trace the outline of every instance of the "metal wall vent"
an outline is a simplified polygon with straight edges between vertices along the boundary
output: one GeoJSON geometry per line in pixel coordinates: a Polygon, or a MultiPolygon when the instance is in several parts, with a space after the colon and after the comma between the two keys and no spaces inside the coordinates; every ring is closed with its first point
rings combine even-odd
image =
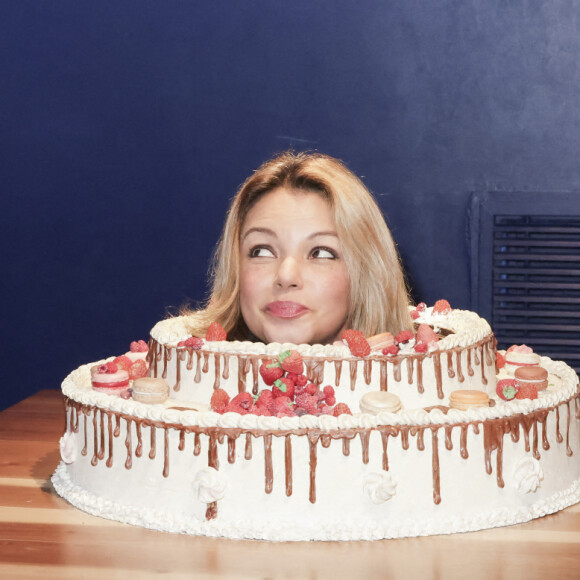
{"type": "Polygon", "coordinates": [[[490,321],[498,342],[498,348],[506,348],[513,344],[527,344],[539,353],[566,362],[580,373],[580,194],[494,193],[474,195],[471,203],[472,307],[490,321]]]}

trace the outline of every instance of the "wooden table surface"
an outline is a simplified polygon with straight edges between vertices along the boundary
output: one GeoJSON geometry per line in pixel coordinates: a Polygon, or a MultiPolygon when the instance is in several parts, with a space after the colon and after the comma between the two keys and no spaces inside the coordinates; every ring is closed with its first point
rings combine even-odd
{"type": "Polygon", "coordinates": [[[273,543],[258,541],[238,541],[161,533],[90,516],[72,507],[54,492],[49,478],[60,460],[58,441],[64,430],[64,409],[59,391],[45,390],[0,413],[0,578],[76,578],[147,578],[160,575],[169,578],[345,579],[382,578],[463,579],[580,578],[580,506],[573,506],[559,513],[526,524],[456,535],[367,542],[319,542],[273,543]]]}

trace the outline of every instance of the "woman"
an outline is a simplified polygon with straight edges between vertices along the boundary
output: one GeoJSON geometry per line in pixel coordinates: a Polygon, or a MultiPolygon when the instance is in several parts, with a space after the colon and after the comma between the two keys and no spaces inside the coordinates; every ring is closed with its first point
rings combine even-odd
{"type": "Polygon", "coordinates": [[[330,343],[339,338],[343,328],[359,329],[367,336],[388,331],[394,334],[412,326],[408,310],[409,300],[399,259],[391,234],[375,201],[361,181],[338,160],[322,154],[284,153],[264,164],[247,179],[233,199],[213,261],[211,297],[205,309],[191,314],[191,333],[202,337],[211,321],[219,322],[227,332],[229,340],[258,340],[263,342],[330,343]]]}

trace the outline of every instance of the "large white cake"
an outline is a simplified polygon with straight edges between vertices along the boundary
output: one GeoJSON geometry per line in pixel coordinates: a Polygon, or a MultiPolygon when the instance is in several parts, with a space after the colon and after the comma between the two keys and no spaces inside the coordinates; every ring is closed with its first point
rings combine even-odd
{"type": "Polygon", "coordinates": [[[90,371],[92,364],[73,371],[62,384],[68,423],[61,442],[62,460],[52,479],[56,490],[73,505],[95,515],[159,530],[203,535],[272,540],[364,540],[461,532],[519,523],[554,512],[580,501],[580,419],[578,377],[566,364],[541,357],[540,364],[549,371],[549,385],[537,398],[505,401],[496,396],[495,339],[488,324],[474,313],[456,310],[444,315],[425,309],[417,321],[434,327],[443,338],[425,354],[403,350],[395,356],[375,353],[363,358],[353,357],[346,346],[294,345],[224,342],[205,343],[199,351],[177,345],[189,336],[187,318],[179,317],[160,322],[153,328],[149,345],[149,375],[166,378],[172,393],[167,403],[151,405],[93,391],[90,371]],[[310,381],[335,387],[336,400],[348,404],[354,414],[279,417],[211,411],[211,394],[220,387],[233,396],[245,390],[256,393],[265,388],[258,369],[261,363],[289,348],[301,352],[310,381]],[[400,397],[403,407],[399,412],[362,413],[358,407],[363,394],[385,390],[400,397]],[[449,407],[449,396],[459,390],[485,390],[491,398],[490,406],[463,411],[449,407]]]}

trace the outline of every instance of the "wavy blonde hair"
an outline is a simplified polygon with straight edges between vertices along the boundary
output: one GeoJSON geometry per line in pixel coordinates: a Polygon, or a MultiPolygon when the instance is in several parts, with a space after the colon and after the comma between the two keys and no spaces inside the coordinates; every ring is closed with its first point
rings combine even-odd
{"type": "Polygon", "coordinates": [[[195,312],[189,311],[191,333],[202,337],[211,321],[218,321],[226,330],[230,340],[243,340],[253,338],[241,315],[239,300],[240,235],[247,213],[261,197],[278,188],[319,193],[331,206],[345,262],[350,278],[350,307],[346,327],[360,330],[367,336],[389,331],[395,334],[404,329],[412,329],[408,306],[409,298],[399,257],[390,231],[376,202],[362,182],[338,160],[322,154],[286,152],[266,162],[245,181],[232,201],[220,240],[213,258],[211,273],[212,291],[205,309],[195,312]]]}

